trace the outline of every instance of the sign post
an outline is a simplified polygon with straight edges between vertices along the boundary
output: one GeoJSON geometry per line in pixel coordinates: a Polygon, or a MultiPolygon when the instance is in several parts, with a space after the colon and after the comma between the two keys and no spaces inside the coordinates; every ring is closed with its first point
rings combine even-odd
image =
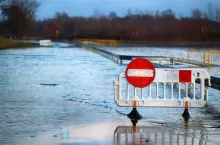
{"type": "MultiPolygon", "coordinates": [[[[155,77],[155,68],[151,62],[146,59],[142,58],[137,58],[129,63],[126,69],[125,75],[128,82],[135,87],[139,88],[143,88],[149,86],[153,81],[155,77]]],[[[138,112],[136,109],[137,103],[137,102],[134,97],[133,106],[133,110],[127,115],[130,119],[137,120],[141,119],[142,117],[138,112]]]]}

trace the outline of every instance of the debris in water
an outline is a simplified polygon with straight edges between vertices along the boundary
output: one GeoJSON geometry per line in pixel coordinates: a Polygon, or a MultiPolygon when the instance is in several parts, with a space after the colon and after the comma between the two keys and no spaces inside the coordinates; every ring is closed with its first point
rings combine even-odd
{"type": "Polygon", "coordinates": [[[46,84],[42,83],[39,85],[50,86],[58,86],[60,84],[46,84]]]}
{"type": "Polygon", "coordinates": [[[76,101],[72,99],[71,99],[67,99],[67,101],[76,101]]]}

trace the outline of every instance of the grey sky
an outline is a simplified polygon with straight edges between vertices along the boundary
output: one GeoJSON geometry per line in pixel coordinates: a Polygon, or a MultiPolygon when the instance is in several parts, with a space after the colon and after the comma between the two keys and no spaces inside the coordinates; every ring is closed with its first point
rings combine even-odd
{"type": "Polygon", "coordinates": [[[41,18],[40,19],[44,18],[53,17],[56,12],[65,12],[69,14],[71,16],[89,16],[93,15],[95,11],[98,11],[103,14],[109,14],[109,12],[114,11],[120,16],[122,16],[126,14],[128,9],[130,8],[133,12],[137,11],[137,9],[142,11],[144,12],[148,12],[158,10],[162,11],[163,10],[170,8],[176,13],[176,16],[183,15],[190,15],[192,9],[198,8],[204,11],[207,11],[208,3],[212,4],[213,8],[219,7],[220,9],[220,0],[40,0],[42,4],[37,14],[37,18],[41,18]]]}

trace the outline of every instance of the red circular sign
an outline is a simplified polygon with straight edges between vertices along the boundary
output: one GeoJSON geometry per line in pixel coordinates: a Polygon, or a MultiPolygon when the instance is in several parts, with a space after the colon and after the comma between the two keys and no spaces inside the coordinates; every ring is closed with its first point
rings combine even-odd
{"type": "Polygon", "coordinates": [[[155,77],[155,69],[152,63],[146,59],[142,58],[137,58],[129,63],[126,69],[126,77],[128,82],[134,86],[139,88],[143,88],[149,86],[153,81],[155,77]]]}

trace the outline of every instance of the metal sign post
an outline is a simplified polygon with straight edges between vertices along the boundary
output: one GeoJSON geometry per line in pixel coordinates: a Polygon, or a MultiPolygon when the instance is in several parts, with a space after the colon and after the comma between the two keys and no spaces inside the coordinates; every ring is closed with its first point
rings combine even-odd
{"type": "MultiPolygon", "coordinates": [[[[142,58],[137,58],[139,59],[135,59],[129,63],[126,69],[125,75],[126,74],[127,81],[135,87],[135,91],[137,86],[137,88],[143,88],[149,86],[153,81],[155,77],[155,69],[153,65],[150,61],[147,60],[142,58]]],[[[136,97],[136,91],[134,92],[133,103],[133,108],[131,112],[127,115],[130,119],[133,119],[138,120],[142,118],[142,117],[138,112],[136,108],[137,104],[136,97]]]]}

